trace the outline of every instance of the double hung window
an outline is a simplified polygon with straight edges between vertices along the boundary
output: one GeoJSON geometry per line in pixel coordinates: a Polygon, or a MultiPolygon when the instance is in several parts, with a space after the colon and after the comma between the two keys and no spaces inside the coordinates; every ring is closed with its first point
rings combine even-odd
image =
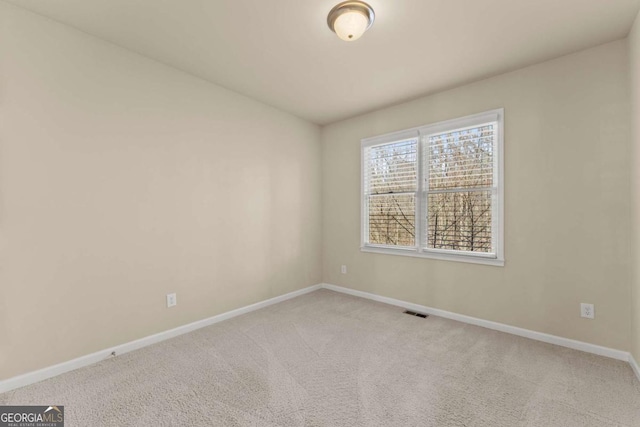
{"type": "Polygon", "coordinates": [[[362,250],[367,251],[500,265],[504,265],[503,242],[503,109],[488,112],[362,140],[362,250]]]}

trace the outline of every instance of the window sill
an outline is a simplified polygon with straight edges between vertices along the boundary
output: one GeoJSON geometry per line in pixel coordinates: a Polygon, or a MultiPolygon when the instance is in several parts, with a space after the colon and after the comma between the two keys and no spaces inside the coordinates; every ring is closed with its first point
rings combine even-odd
{"type": "Polygon", "coordinates": [[[447,261],[461,262],[494,266],[504,266],[504,259],[491,258],[478,256],[470,256],[431,252],[418,252],[414,249],[402,248],[397,249],[369,246],[361,246],[361,252],[376,253],[380,254],[406,256],[421,258],[433,259],[447,261]]]}

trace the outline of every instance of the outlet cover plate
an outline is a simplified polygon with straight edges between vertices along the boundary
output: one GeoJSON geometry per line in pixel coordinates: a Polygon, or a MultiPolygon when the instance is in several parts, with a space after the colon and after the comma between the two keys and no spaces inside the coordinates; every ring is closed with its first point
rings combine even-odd
{"type": "Polygon", "coordinates": [[[177,300],[176,293],[170,293],[172,294],[167,294],[166,298],[167,300],[167,307],[169,308],[174,306],[177,305],[177,300]]]}
{"type": "Polygon", "coordinates": [[[582,303],[580,304],[581,310],[581,317],[590,319],[594,319],[595,317],[594,304],[582,303]]]}

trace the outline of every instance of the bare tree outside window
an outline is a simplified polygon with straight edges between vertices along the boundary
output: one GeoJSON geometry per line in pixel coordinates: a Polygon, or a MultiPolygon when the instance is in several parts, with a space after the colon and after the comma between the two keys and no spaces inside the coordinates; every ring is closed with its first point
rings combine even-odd
{"type": "Polygon", "coordinates": [[[369,167],[368,185],[369,243],[373,244],[403,246],[415,246],[415,209],[417,185],[417,139],[372,147],[369,151],[368,161],[369,167]]]}
{"type": "Polygon", "coordinates": [[[494,124],[484,126],[450,132],[428,137],[428,177],[426,177],[428,188],[428,213],[427,248],[477,252],[492,252],[492,202],[493,170],[494,124]]]}

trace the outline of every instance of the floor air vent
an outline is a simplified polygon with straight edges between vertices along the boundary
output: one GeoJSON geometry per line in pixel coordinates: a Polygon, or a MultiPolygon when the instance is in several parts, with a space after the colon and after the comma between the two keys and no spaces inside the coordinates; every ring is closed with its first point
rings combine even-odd
{"type": "Polygon", "coordinates": [[[405,314],[409,314],[410,315],[419,317],[423,318],[427,318],[428,316],[428,315],[411,311],[409,310],[404,311],[405,314]]]}

